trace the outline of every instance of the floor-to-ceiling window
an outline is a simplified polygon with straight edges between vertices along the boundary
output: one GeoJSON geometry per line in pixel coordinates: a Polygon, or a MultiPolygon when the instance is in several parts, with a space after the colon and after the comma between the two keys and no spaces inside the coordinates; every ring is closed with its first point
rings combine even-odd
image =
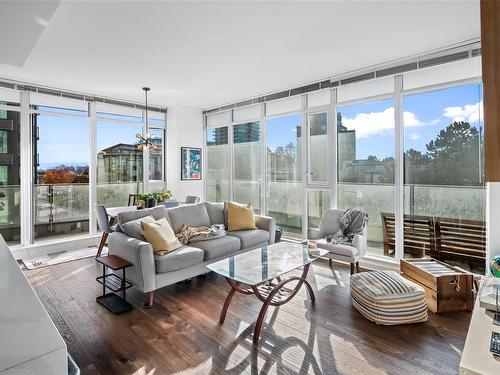
{"type": "Polygon", "coordinates": [[[165,157],[166,153],[165,146],[166,142],[165,141],[165,119],[149,118],[149,128],[148,133],[153,137],[152,140],[153,145],[149,150],[149,191],[153,191],[165,188],[164,176],[165,174],[165,157]]]}
{"type": "MultiPolygon", "coordinates": [[[[341,105],[337,107],[336,127],[337,131],[338,189],[337,199],[339,208],[360,208],[366,211],[369,217],[368,228],[368,241],[369,251],[378,254],[383,254],[383,231],[381,219],[381,213],[394,213],[394,140],[395,134],[394,99],[389,99],[364,102],[351,105],[341,105]]],[[[395,255],[385,251],[385,255],[395,255]]]]}
{"type": "Polygon", "coordinates": [[[368,74],[350,79],[332,80],[330,88],[303,93],[307,86],[247,101],[243,107],[229,105],[207,114],[207,158],[212,165],[207,176],[207,199],[213,199],[219,190],[218,200],[254,201],[260,198],[259,207],[265,213],[275,218],[278,226],[284,229],[287,235],[304,236],[307,228],[317,227],[326,210],[332,207],[364,209],[368,214],[368,252],[370,257],[386,257],[397,258],[435,254],[428,249],[445,238],[449,242],[439,255],[441,259],[475,270],[484,271],[485,251],[484,217],[485,203],[483,172],[483,133],[481,121],[482,96],[480,82],[480,56],[440,65],[434,60],[417,62],[418,70],[406,65],[392,75],[386,70],[378,71],[366,80],[368,74]],[[439,228],[439,224],[460,227],[460,239],[439,228]],[[242,143],[240,132],[245,132],[248,138],[242,143]],[[248,142],[256,143],[251,151],[248,142]],[[262,163],[258,161],[260,145],[262,163]],[[256,190],[262,185],[264,192],[256,190]]]}
{"type": "Polygon", "coordinates": [[[267,166],[266,186],[267,213],[276,218],[276,224],[290,234],[302,235],[302,211],[303,207],[302,188],[301,147],[302,118],[301,113],[271,118],[266,120],[266,144],[267,166]]]}
{"type": "Polygon", "coordinates": [[[231,173],[230,168],[230,154],[228,138],[228,126],[212,128],[206,130],[206,149],[207,165],[206,169],[207,173],[206,200],[218,202],[231,199],[230,180],[231,173]]]}
{"type": "Polygon", "coordinates": [[[137,147],[138,135],[143,135],[142,117],[129,115],[112,114],[97,112],[97,202],[106,206],[126,206],[130,195],[143,192],[143,151],[137,147]]]}
{"type": "Polygon", "coordinates": [[[404,257],[418,257],[429,255],[453,262],[463,267],[484,272],[484,243],[472,229],[476,225],[484,225],[485,217],[485,199],[483,157],[482,88],[478,82],[464,85],[417,93],[404,96],[404,212],[407,219],[416,219],[412,231],[405,232],[404,257]],[[434,249],[435,244],[430,244],[426,237],[429,231],[443,232],[442,238],[447,235],[449,243],[445,249],[434,249]],[[461,235],[452,241],[444,226],[443,219],[449,227],[450,221],[456,225],[462,225],[461,235]],[[426,223],[432,223],[432,228],[419,224],[422,220],[426,223]],[[418,238],[414,233],[418,231],[422,234],[418,238]]]}
{"type": "Polygon", "coordinates": [[[262,185],[261,172],[261,157],[262,153],[261,130],[259,121],[233,125],[233,177],[234,181],[233,190],[234,188],[233,196],[235,201],[249,203],[251,204],[256,212],[260,212],[261,208],[261,189],[262,185]]]}
{"type": "MultiPolygon", "coordinates": [[[[307,228],[317,228],[322,218],[326,212],[331,206],[330,167],[332,163],[330,159],[328,121],[328,109],[313,109],[306,114],[307,136],[307,144],[306,179],[307,187],[306,191],[307,199],[307,228]]],[[[321,101],[317,104],[324,104],[328,105],[330,97],[329,92],[322,92],[320,97],[321,101]]],[[[308,103],[310,107],[315,102],[308,94],[308,103]]]]}
{"type": "Polygon", "coordinates": [[[308,143],[308,162],[309,166],[308,173],[308,184],[328,184],[329,179],[328,176],[328,143],[327,120],[327,112],[319,112],[317,113],[311,113],[307,115],[308,143]]]}
{"type": "Polygon", "coordinates": [[[89,125],[88,111],[42,106],[33,106],[34,113],[31,114],[33,140],[34,170],[34,239],[88,232],[89,208],[89,125]]]}
{"type": "Polygon", "coordinates": [[[0,95],[0,106],[6,106],[0,109],[0,233],[6,242],[10,244],[15,244],[20,242],[20,209],[21,205],[20,192],[20,113],[13,108],[19,108],[19,103],[5,100],[0,95]]]}

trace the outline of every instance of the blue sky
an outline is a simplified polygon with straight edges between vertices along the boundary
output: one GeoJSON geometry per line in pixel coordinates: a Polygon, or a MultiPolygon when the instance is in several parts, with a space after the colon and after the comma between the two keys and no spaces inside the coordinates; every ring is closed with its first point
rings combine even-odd
{"type": "MultiPolygon", "coordinates": [[[[473,126],[483,125],[477,120],[477,105],[482,99],[481,85],[471,84],[458,87],[407,96],[404,99],[405,123],[405,150],[412,148],[425,152],[425,145],[436,137],[439,131],[447,126],[455,119],[470,120],[473,126]]],[[[339,107],[345,127],[356,129],[357,139],[357,159],[364,159],[369,155],[375,155],[380,159],[394,155],[394,143],[393,100],[389,99],[348,106],[339,107]]],[[[40,165],[75,164],[88,164],[88,118],[71,118],[40,115],[38,119],[40,140],[38,145],[40,165]]],[[[296,127],[301,121],[301,116],[297,114],[267,120],[267,142],[270,149],[274,150],[279,146],[285,146],[291,142],[295,144],[297,140],[296,127]]],[[[135,134],[141,131],[141,126],[126,125],[98,121],[97,138],[97,151],[118,143],[136,143],[135,134]]]]}
{"type": "MultiPolygon", "coordinates": [[[[404,97],[405,141],[405,150],[412,148],[425,152],[427,144],[436,137],[440,130],[446,127],[456,119],[469,120],[472,125],[477,127],[483,124],[474,115],[477,111],[482,98],[481,85],[477,84],[471,84],[457,87],[406,96],[404,97]]],[[[357,140],[356,145],[357,159],[365,159],[370,155],[374,155],[381,159],[387,157],[394,156],[394,99],[380,100],[354,105],[339,107],[339,111],[342,113],[344,125],[351,129],[356,129],[357,140]]],[[[296,144],[296,126],[302,121],[299,114],[275,118],[267,120],[267,137],[268,147],[273,151],[279,146],[284,146],[291,142],[296,144]]]]}
{"type": "MultiPolygon", "coordinates": [[[[411,95],[404,97],[405,145],[405,150],[412,148],[425,152],[427,144],[436,137],[440,130],[446,127],[455,120],[461,120],[470,121],[472,126],[482,126],[481,122],[476,119],[482,97],[481,85],[472,84],[463,86],[418,94],[411,95]]],[[[357,141],[357,159],[365,159],[369,155],[374,155],[381,159],[390,156],[394,156],[394,103],[392,99],[342,107],[338,109],[342,113],[344,125],[352,129],[356,129],[357,141]]]]}
{"type": "Polygon", "coordinates": [[[267,120],[267,144],[269,148],[273,151],[279,146],[284,147],[290,143],[293,143],[297,148],[297,138],[296,127],[301,124],[301,116],[302,115],[298,114],[288,116],[275,118],[267,120]]]}
{"type": "MultiPolygon", "coordinates": [[[[89,141],[88,122],[88,118],[72,118],[41,115],[38,117],[39,137],[38,147],[39,161],[42,169],[44,168],[62,164],[71,165],[88,165],[89,155],[88,139],[89,141]]],[[[133,144],[137,142],[136,133],[142,133],[142,127],[135,125],[126,125],[104,122],[97,122],[97,148],[98,152],[103,149],[118,143],[124,143],[133,144]]]]}

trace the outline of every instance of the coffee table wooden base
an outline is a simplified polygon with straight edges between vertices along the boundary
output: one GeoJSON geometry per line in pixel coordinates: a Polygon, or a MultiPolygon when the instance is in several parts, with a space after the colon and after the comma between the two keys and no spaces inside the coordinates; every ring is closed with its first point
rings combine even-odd
{"type": "Polygon", "coordinates": [[[303,274],[299,277],[288,277],[283,279],[277,278],[273,281],[263,284],[257,286],[253,285],[249,288],[245,289],[241,287],[241,283],[228,278],[225,279],[231,287],[231,289],[224,303],[220,316],[219,322],[222,324],[224,321],[231,301],[236,292],[247,295],[253,294],[263,303],[254,328],[253,342],[258,343],[262,327],[269,306],[280,306],[290,301],[298,292],[303,285],[305,285],[310,297],[312,303],[315,303],[315,296],[311,286],[306,279],[310,264],[306,264],[303,269],[303,274]],[[298,282],[292,289],[285,286],[292,282],[298,282]]]}

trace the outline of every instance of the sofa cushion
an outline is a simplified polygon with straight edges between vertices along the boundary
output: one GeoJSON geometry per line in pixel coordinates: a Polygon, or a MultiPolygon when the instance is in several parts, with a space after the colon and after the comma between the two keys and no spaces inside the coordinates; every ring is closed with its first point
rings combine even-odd
{"type": "Polygon", "coordinates": [[[339,224],[339,220],[340,216],[344,213],[344,210],[330,209],[326,213],[322,219],[319,226],[320,231],[326,235],[331,234],[335,234],[340,228],[339,224]]]}
{"type": "Polygon", "coordinates": [[[122,231],[130,237],[143,241],[145,241],[141,224],[142,222],[149,223],[154,223],[155,221],[154,217],[150,215],[133,220],[131,220],[121,224],[122,231]]]}
{"type": "Polygon", "coordinates": [[[269,232],[261,229],[254,229],[252,230],[246,230],[232,231],[228,232],[228,235],[236,237],[240,239],[242,249],[247,249],[253,246],[269,242],[269,232]]]}
{"type": "Polygon", "coordinates": [[[330,243],[325,239],[321,239],[316,242],[318,243],[317,244],[318,248],[324,249],[335,254],[336,254],[348,257],[354,257],[358,254],[359,250],[355,247],[343,244],[334,244],[330,243]]]}
{"type": "Polygon", "coordinates": [[[211,224],[224,224],[225,226],[224,206],[224,202],[205,202],[205,204],[210,220],[211,224]]]}
{"type": "MultiPolygon", "coordinates": [[[[164,255],[181,247],[182,245],[177,238],[168,222],[167,222],[166,218],[162,218],[151,223],[143,220],[141,220],[141,226],[143,231],[143,235],[153,248],[153,251],[158,255],[164,255]]],[[[123,225],[129,224],[128,222],[123,225]]]]}
{"type": "Polygon", "coordinates": [[[161,256],[157,255],[154,255],[156,273],[164,273],[186,268],[194,265],[202,263],[204,259],[204,251],[200,249],[188,246],[182,246],[181,248],[177,249],[166,254],[161,256]]]}
{"type": "Polygon", "coordinates": [[[204,203],[200,203],[198,204],[182,206],[174,208],[169,209],[168,212],[173,229],[175,233],[179,233],[181,227],[185,224],[191,227],[210,226],[210,218],[204,203]]]}
{"type": "Polygon", "coordinates": [[[239,238],[227,235],[226,236],[220,237],[213,239],[205,241],[198,242],[190,244],[191,246],[196,247],[202,249],[205,253],[204,260],[219,258],[237,251],[241,248],[241,244],[239,238]]]}

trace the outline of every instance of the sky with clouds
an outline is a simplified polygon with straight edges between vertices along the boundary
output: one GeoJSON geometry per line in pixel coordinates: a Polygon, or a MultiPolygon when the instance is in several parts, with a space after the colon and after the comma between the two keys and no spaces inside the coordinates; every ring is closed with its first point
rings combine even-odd
{"type": "MultiPolygon", "coordinates": [[[[441,129],[445,128],[454,121],[468,121],[473,126],[482,126],[481,120],[482,114],[482,97],[481,86],[477,84],[472,84],[447,89],[406,96],[404,98],[405,150],[412,148],[425,152],[427,143],[434,139],[441,129]]],[[[343,118],[343,125],[352,130],[356,130],[357,146],[357,159],[364,159],[369,155],[375,155],[380,159],[394,155],[394,99],[390,99],[353,105],[338,108],[343,118]]]]}
{"type": "MultiPolygon", "coordinates": [[[[481,126],[482,100],[481,85],[471,84],[452,88],[407,96],[404,99],[405,150],[412,148],[425,152],[425,145],[435,138],[439,131],[454,121],[468,121],[474,126],[481,126]]],[[[365,159],[369,155],[375,155],[380,159],[394,155],[394,99],[389,99],[341,107],[338,108],[342,114],[344,127],[356,130],[357,144],[357,159],[365,159]]],[[[48,116],[39,116],[38,121],[40,136],[38,151],[41,165],[58,163],[75,164],[88,163],[88,122],[86,118],[78,119],[48,116]]],[[[296,127],[301,124],[301,116],[297,114],[267,120],[267,139],[268,147],[273,150],[280,145],[285,146],[290,142],[297,145],[296,127]]],[[[141,129],[136,126],[126,126],[110,123],[98,123],[98,151],[117,143],[136,143],[135,133],[141,129]]]]}

